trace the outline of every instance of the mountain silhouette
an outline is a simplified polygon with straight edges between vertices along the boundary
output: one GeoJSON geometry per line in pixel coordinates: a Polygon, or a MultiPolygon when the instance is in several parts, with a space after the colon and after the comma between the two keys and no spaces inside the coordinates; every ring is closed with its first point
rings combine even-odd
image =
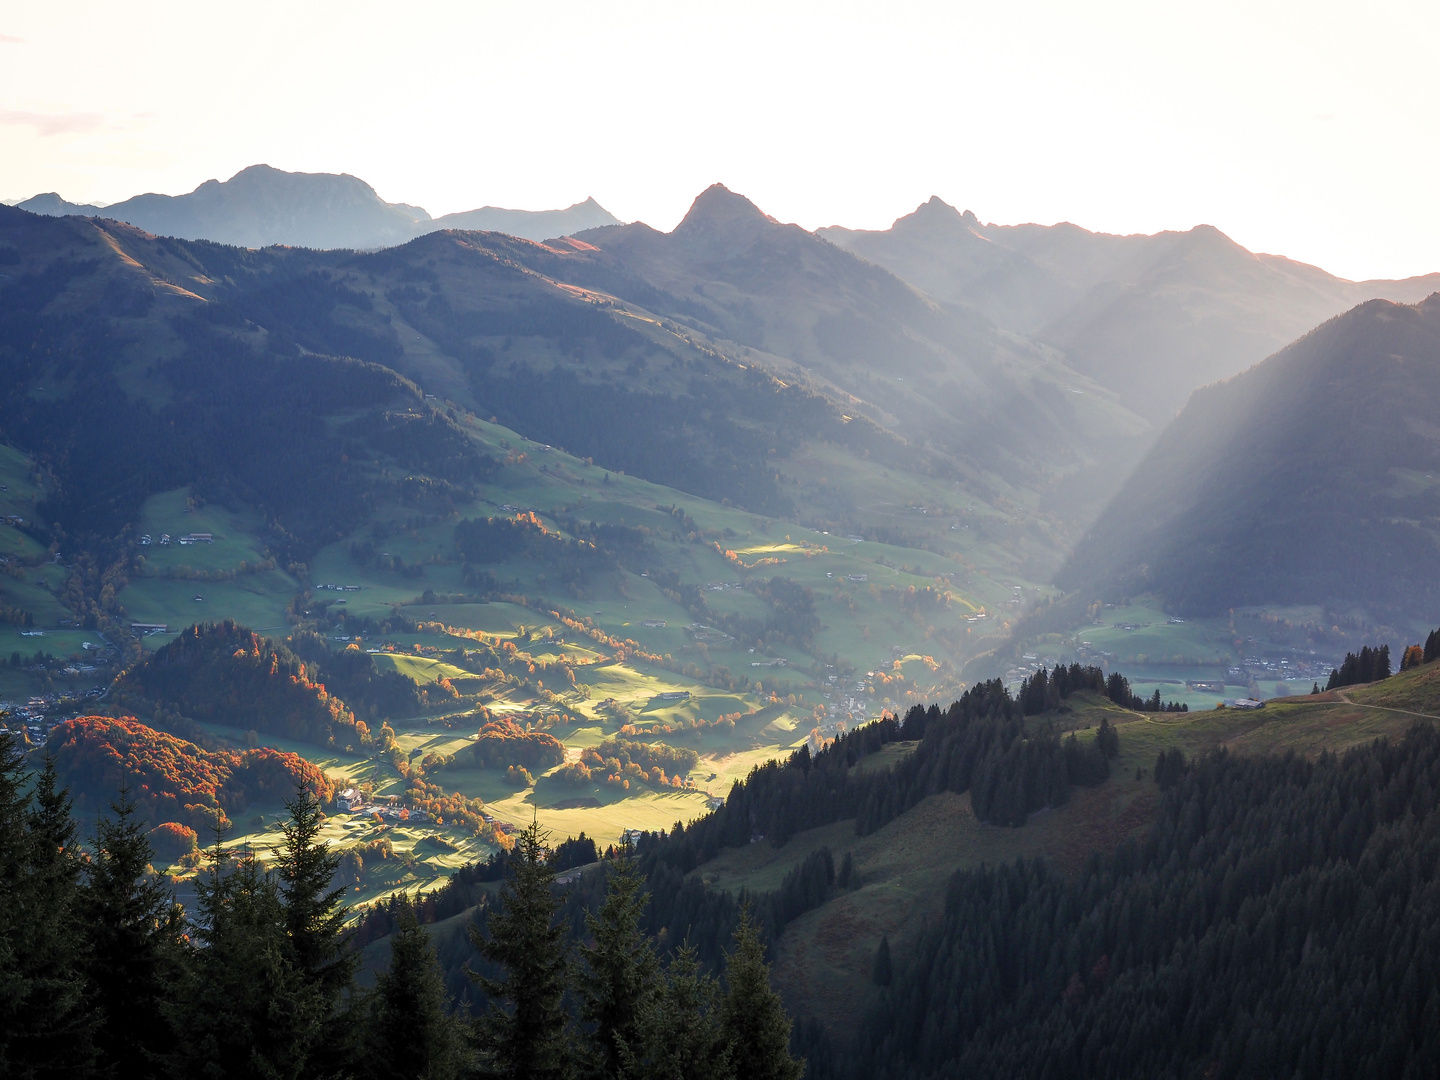
{"type": "Polygon", "coordinates": [[[527,211],[488,207],[432,219],[423,208],[383,201],[367,182],[348,174],[286,172],[266,165],[252,165],[226,181],[208,180],[186,195],[143,194],[103,208],[69,203],[53,192],[37,196],[16,205],[23,209],[51,216],[100,216],[134,225],[156,235],[208,240],[248,248],[282,245],[320,249],[374,249],[394,246],[429,232],[445,229],[498,231],[537,240],[619,222],[591,198],[561,210],[527,211]]]}
{"type": "Polygon", "coordinates": [[[1348,282],[1313,266],[1277,256],[1252,253],[1212,226],[1202,225],[1187,231],[1124,236],[1090,232],[1072,224],[996,226],[933,198],[883,232],[822,228],[820,236],[892,271],[935,298],[972,308],[1000,326],[1062,349],[1069,365],[1116,392],[1129,407],[1162,423],[1176,412],[1194,388],[1237,374],[1330,317],[1372,297],[1414,303],[1440,288],[1440,274],[1397,281],[1348,282]]]}

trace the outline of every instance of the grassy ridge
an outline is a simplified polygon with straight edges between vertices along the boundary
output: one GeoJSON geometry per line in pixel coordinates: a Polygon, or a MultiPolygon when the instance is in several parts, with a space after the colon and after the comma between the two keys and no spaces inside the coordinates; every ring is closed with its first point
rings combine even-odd
{"type": "MultiPolygon", "coordinates": [[[[1139,714],[1120,708],[1097,694],[1076,694],[1067,701],[1073,712],[1032,718],[1029,723],[1055,722],[1084,736],[1105,716],[1118,727],[1121,752],[1108,781],[1096,788],[1072,788],[1070,802],[1056,810],[1036,812],[1022,829],[982,825],[970,810],[969,795],[934,795],[869,836],[856,837],[852,820],[797,834],[781,849],[761,843],[728,850],[694,871],[695,876],[714,889],[765,891],[773,889],[813,851],[828,846],[837,864],[849,853],[860,886],[833,892],[828,902],[789,924],[776,947],[776,977],[794,1008],[816,1017],[838,1032],[857,1019],[875,991],[868,978],[882,934],[898,953],[926,918],[939,914],[949,876],[958,869],[1042,856],[1068,874],[1077,873],[1091,851],[1108,851],[1126,836],[1146,829],[1154,819],[1160,793],[1151,774],[1160,751],[1180,749],[1189,757],[1219,748],[1239,754],[1340,752],[1378,738],[1396,739],[1417,721],[1416,712],[1440,717],[1440,662],[1344,692],[1352,703],[1333,693],[1271,701],[1261,710],[1216,709],[1186,714],[1139,714]]],[[[856,767],[887,768],[914,744],[893,744],[856,767]]]]}

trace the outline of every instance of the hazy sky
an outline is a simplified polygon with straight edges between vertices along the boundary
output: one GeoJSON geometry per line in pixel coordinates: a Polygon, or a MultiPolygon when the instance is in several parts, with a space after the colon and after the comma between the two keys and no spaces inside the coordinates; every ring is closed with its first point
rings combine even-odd
{"type": "Polygon", "coordinates": [[[88,2],[0,0],[0,197],[12,199],[54,189],[73,201],[114,201],[144,191],[180,193],[259,161],[288,170],[353,172],[390,200],[420,204],[436,215],[486,204],[539,209],[593,196],[618,216],[672,228],[699,190],[718,179],[783,221],[881,228],[934,193],[990,222],[1070,220],[1093,229],[1131,233],[1212,223],[1252,249],[1285,253],[1353,278],[1440,271],[1440,3],[1244,0],[933,3],[657,3],[439,2],[88,2]]]}

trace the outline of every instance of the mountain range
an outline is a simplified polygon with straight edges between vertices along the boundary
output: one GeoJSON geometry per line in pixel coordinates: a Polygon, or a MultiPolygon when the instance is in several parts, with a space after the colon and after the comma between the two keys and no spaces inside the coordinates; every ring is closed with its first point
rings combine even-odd
{"type": "MultiPolygon", "coordinates": [[[[1239,373],[1331,316],[1372,298],[1412,304],[1440,287],[1440,273],[1404,280],[1348,281],[1284,257],[1251,253],[1209,225],[1180,232],[1122,236],[1091,232],[1071,224],[995,226],[934,197],[881,232],[824,227],[813,235],[890,272],[947,314],[952,327],[968,320],[971,347],[980,326],[1058,353],[1073,372],[1090,377],[1158,431],[1195,388],[1239,373]]],[[[223,182],[211,179],[186,196],[142,195],[105,207],[73,204],[50,192],[19,203],[20,208],[47,215],[102,215],[162,235],[256,248],[277,244],[323,249],[378,249],[444,229],[500,232],[538,241],[621,224],[592,198],[557,211],[523,211],[490,207],[433,218],[420,207],[383,201],[367,183],[351,175],[293,173],[255,164],[223,182]]],[[[728,210],[699,202],[709,233],[689,220],[666,251],[657,231],[638,223],[604,240],[624,260],[646,262],[645,276],[663,278],[692,307],[679,314],[702,318],[739,343],[755,344],[745,322],[775,294],[726,296],[744,285],[716,273],[708,282],[702,266],[721,267],[768,247],[777,259],[796,257],[799,230],[792,226],[787,249],[774,222],[739,196],[728,210]]],[[[797,329],[771,350],[787,357],[797,348],[808,358],[867,348],[912,357],[927,346],[893,333],[858,340],[843,327],[848,316],[838,308],[807,328],[797,329]]]]}
{"type": "Polygon", "coordinates": [[[999,325],[1062,351],[1069,365],[1117,393],[1128,407],[1162,424],[1181,407],[1193,389],[1240,373],[1327,319],[1371,298],[1412,304],[1440,288],[1440,273],[1402,280],[1347,281],[1312,266],[1278,256],[1251,253],[1210,225],[1187,231],[1125,236],[1094,233],[1065,222],[1054,226],[985,224],[934,197],[883,232],[825,228],[817,234],[889,270],[939,300],[964,305],[999,325]]]}
{"type": "Polygon", "coordinates": [[[392,246],[429,232],[447,229],[488,230],[539,240],[618,222],[591,198],[559,210],[527,211],[488,207],[433,218],[420,207],[383,201],[369,184],[349,174],[318,174],[289,172],[254,164],[225,181],[209,180],[186,195],[143,194],[105,207],[69,203],[55,193],[40,194],[16,205],[23,209],[50,216],[100,216],[132,224],[154,234],[189,239],[206,239],[237,246],[257,248],[280,244],[312,248],[372,249],[392,246]]]}

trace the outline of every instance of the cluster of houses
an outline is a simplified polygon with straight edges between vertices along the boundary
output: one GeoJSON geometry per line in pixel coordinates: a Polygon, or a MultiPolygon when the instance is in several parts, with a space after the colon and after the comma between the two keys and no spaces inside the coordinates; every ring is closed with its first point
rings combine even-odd
{"type": "Polygon", "coordinates": [[[508,835],[512,835],[518,830],[512,823],[496,819],[495,817],[487,812],[482,812],[481,817],[484,822],[490,825],[498,832],[508,835]]]}
{"type": "Polygon", "coordinates": [[[6,720],[0,723],[0,729],[7,728],[13,732],[25,734],[32,745],[43,745],[48,737],[50,727],[66,717],[77,714],[85,702],[104,697],[108,687],[94,686],[84,691],[60,694],[54,693],[32,696],[24,704],[0,701],[0,714],[5,714],[6,720]]]}
{"type": "Polygon", "coordinates": [[[850,727],[865,723],[870,717],[871,707],[870,703],[854,696],[848,696],[841,699],[838,703],[820,706],[825,710],[825,721],[820,725],[823,731],[832,734],[839,730],[841,722],[850,727]]]}
{"type": "MultiPolygon", "coordinates": [[[[176,543],[182,546],[186,546],[198,543],[214,543],[213,533],[208,532],[194,532],[182,536],[173,538],[169,533],[161,533],[158,542],[158,546],[169,546],[176,543]]],[[[150,534],[144,534],[136,541],[141,546],[152,546],[155,542],[150,534]]]]}
{"type": "Polygon", "coordinates": [[[397,823],[402,821],[413,823],[429,822],[431,818],[428,812],[418,809],[413,809],[389,802],[383,803],[367,802],[363,794],[356,788],[348,788],[334,796],[334,806],[338,810],[373,816],[381,820],[397,823]]]}
{"type": "Polygon", "coordinates": [[[335,591],[348,592],[359,591],[363,587],[356,585],[318,584],[313,587],[317,591],[335,591]]]}
{"type": "Polygon", "coordinates": [[[7,714],[6,720],[0,723],[0,730],[8,730],[28,738],[31,745],[44,745],[46,734],[44,706],[41,699],[32,698],[29,705],[20,705],[7,702],[0,702],[0,712],[7,714]]]}
{"type": "Polygon", "coordinates": [[[1280,680],[1300,679],[1327,680],[1332,665],[1313,659],[1289,659],[1272,660],[1255,657],[1245,657],[1239,665],[1228,669],[1227,675],[1237,682],[1247,682],[1253,679],[1266,678],[1280,680]]]}

